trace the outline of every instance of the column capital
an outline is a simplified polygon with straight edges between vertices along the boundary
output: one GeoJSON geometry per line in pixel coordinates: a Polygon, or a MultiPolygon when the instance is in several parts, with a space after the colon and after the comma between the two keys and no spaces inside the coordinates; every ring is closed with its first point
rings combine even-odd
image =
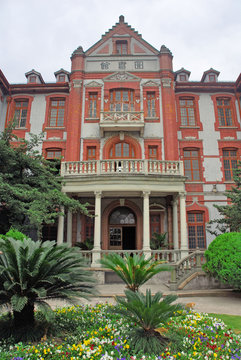
{"type": "Polygon", "coordinates": [[[101,198],[102,194],[102,191],[95,191],[94,193],[96,197],[97,198],[101,198]]]}
{"type": "Polygon", "coordinates": [[[149,197],[149,195],[152,193],[149,191],[143,191],[142,194],[144,198],[149,197]]]}
{"type": "Polygon", "coordinates": [[[180,196],[176,195],[174,196],[173,194],[173,201],[172,199],[171,204],[172,206],[177,205],[178,201],[178,197],[180,196]]]}
{"type": "Polygon", "coordinates": [[[180,192],[179,195],[180,198],[185,198],[186,196],[186,192],[180,192]]]}

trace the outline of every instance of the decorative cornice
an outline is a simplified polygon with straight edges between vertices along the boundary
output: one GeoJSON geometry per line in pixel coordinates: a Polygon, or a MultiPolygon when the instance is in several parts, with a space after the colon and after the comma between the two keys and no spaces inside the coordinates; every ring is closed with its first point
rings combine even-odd
{"type": "Polygon", "coordinates": [[[101,87],[104,85],[102,84],[101,84],[95,81],[91,81],[90,83],[85,84],[85,87],[101,87]]]}
{"type": "Polygon", "coordinates": [[[155,87],[159,86],[159,84],[155,82],[150,80],[151,81],[148,81],[142,84],[143,87],[151,87],[155,86],[155,87]]]}
{"type": "Polygon", "coordinates": [[[110,75],[103,79],[105,81],[140,81],[140,78],[134,75],[127,72],[117,72],[115,73],[110,75]]]}
{"type": "Polygon", "coordinates": [[[169,78],[162,78],[161,81],[164,89],[165,88],[170,88],[171,86],[172,80],[169,78]]]}
{"type": "Polygon", "coordinates": [[[76,88],[81,88],[82,84],[82,80],[76,79],[74,79],[73,82],[73,87],[76,88]]]}

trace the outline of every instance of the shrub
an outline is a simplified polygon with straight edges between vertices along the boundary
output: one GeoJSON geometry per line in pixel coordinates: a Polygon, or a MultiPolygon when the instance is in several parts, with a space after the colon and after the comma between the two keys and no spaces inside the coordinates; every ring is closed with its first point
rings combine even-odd
{"type": "Polygon", "coordinates": [[[13,324],[14,328],[24,328],[34,326],[35,321],[34,312],[34,305],[36,304],[49,315],[51,309],[47,302],[50,299],[60,299],[72,302],[78,301],[79,297],[85,297],[93,292],[93,281],[89,273],[84,268],[84,261],[78,248],[69,248],[64,245],[58,245],[53,241],[47,241],[43,243],[26,238],[21,241],[6,237],[6,239],[0,239],[0,271],[0,306],[10,306],[13,312],[13,324]]]}
{"type": "Polygon", "coordinates": [[[116,299],[118,304],[123,306],[120,308],[115,308],[114,311],[120,314],[135,325],[130,334],[130,342],[131,346],[136,353],[142,352],[148,354],[158,354],[170,341],[170,337],[162,335],[158,328],[169,321],[171,317],[180,316],[183,305],[179,304],[172,304],[178,297],[174,295],[168,295],[163,299],[161,292],[157,292],[153,297],[151,294],[151,289],[146,289],[146,295],[139,292],[135,292],[128,290],[125,291],[126,298],[117,296],[116,299]]]}
{"type": "Polygon", "coordinates": [[[153,256],[146,259],[144,255],[133,255],[125,254],[123,258],[117,254],[109,254],[104,257],[100,261],[102,265],[109,269],[113,270],[126,284],[127,288],[133,291],[138,291],[139,287],[145,283],[155,275],[162,271],[170,271],[170,267],[166,265],[163,265],[163,262],[153,260],[153,256]]]}
{"type": "Polygon", "coordinates": [[[211,275],[217,278],[222,282],[228,284],[237,289],[241,289],[241,233],[234,233],[228,233],[222,234],[215,238],[209,246],[205,253],[206,263],[202,268],[211,275]]]}
{"type": "Polygon", "coordinates": [[[12,239],[23,241],[26,237],[27,239],[27,236],[21,232],[13,228],[12,228],[4,235],[0,235],[0,238],[5,239],[9,238],[7,237],[14,238],[12,239]]]}

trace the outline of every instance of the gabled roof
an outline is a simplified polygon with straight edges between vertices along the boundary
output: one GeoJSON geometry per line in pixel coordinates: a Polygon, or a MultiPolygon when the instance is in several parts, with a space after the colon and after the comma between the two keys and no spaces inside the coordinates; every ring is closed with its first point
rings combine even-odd
{"type": "Polygon", "coordinates": [[[219,76],[220,72],[212,68],[210,68],[210,69],[204,72],[202,77],[201,80],[202,83],[205,79],[207,75],[213,73],[211,74],[216,74],[217,78],[219,76]]]}
{"type": "Polygon", "coordinates": [[[8,94],[9,92],[9,84],[6,78],[1,70],[0,71],[0,87],[1,89],[3,94],[8,94]]]}
{"type": "Polygon", "coordinates": [[[89,55],[104,43],[105,41],[114,36],[114,37],[119,35],[122,36],[126,34],[134,38],[143,45],[150,51],[154,54],[152,55],[158,55],[159,51],[143,39],[141,34],[140,34],[133,28],[125,22],[124,21],[124,16],[122,15],[120,16],[119,17],[119,22],[117,23],[103,35],[101,39],[88,49],[85,53],[85,55],[89,55]]]}
{"type": "Polygon", "coordinates": [[[26,78],[28,79],[28,77],[32,75],[36,75],[39,79],[41,83],[44,83],[44,81],[42,77],[41,73],[37,72],[37,71],[33,69],[30,71],[25,73],[26,78]]]}

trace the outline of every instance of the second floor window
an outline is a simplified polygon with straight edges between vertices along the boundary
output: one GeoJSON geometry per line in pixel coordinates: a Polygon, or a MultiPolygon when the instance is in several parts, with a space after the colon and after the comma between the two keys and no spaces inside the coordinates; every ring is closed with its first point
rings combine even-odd
{"type": "Polygon", "coordinates": [[[52,149],[54,150],[50,149],[52,150],[47,150],[46,153],[46,159],[50,160],[53,159],[59,159],[61,158],[61,154],[62,154],[61,150],[57,149],[59,150],[52,149]]]}
{"type": "Polygon", "coordinates": [[[184,164],[185,176],[187,176],[189,181],[196,181],[200,180],[200,166],[199,151],[196,149],[189,149],[191,150],[186,149],[185,151],[184,149],[184,164]]]}
{"type": "Polygon", "coordinates": [[[230,99],[224,98],[218,98],[217,101],[217,106],[218,116],[219,126],[231,126],[233,125],[232,112],[231,107],[231,103],[230,99]]]}
{"type": "Polygon", "coordinates": [[[120,143],[113,144],[113,145],[110,150],[110,156],[109,154],[110,159],[128,159],[135,158],[135,153],[134,148],[131,144],[123,142],[118,142],[120,143]]]}
{"type": "Polygon", "coordinates": [[[128,53],[128,46],[127,41],[116,41],[116,53],[119,55],[124,55],[128,53]]]}
{"type": "Polygon", "coordinates": [[[157,160],[158,154],[158,148],[155,144],[154,146],[150,145],[149,147],[148,145],[148,159],[153,160],[157,160]]]}
{"type": "Polygon", "coordinates": [[[54,127],[60,127],[64,126],[64,122],[65,106],[65,99],[52,99],[50,103],[49,120],[49,126],[54,127]]]}
{"type": "Polygon", "coordinates": [[[156,105],[155,94],[154,92],[151,92],[147,93],[147,117],[155,117],[156,115],[156,105]]]}
{"type": "Polygon", "coordinates": [[[119,90],[112,90],[110,93],[110,111],[134,111],[134,92],[133,90],[121,89],[119,90]]]}
{"type": "Polygon", "coordinates": [[[26,126],[28,107],[28,101],[24,100],[19,100],[15,101],[14,122],[17,128],[23,128],[26,126]]]}
{"type": "Polygon", "coordinates": [[[87,160],[96,160],[96,146],[88,146],[87,149],[87,160]]]}
{"type": "Polygon", "coordinates": [[[196,125],[195,112],[195,106],[194,99],[187,99],[181,98],[179,103],[180,105],[181,124],[183,126],[194,126],[196,125]]]}
{"type": "Polygon", "coordinates": [[[237,167],[238,160],[237,159],[237,150],[233,149],[226,149],[224,150],[223,151],[223,156],[224,172],[224,176],[226,181],[232,180],[233,178],[233,169],[234,171],[237,167]]]}
{"type": "Polygon", "coordinates": [[[89,109],[88,114],[89,118],[96,118],[97,116],[97,93],[90,93],[89,96],[89,109]]]}

